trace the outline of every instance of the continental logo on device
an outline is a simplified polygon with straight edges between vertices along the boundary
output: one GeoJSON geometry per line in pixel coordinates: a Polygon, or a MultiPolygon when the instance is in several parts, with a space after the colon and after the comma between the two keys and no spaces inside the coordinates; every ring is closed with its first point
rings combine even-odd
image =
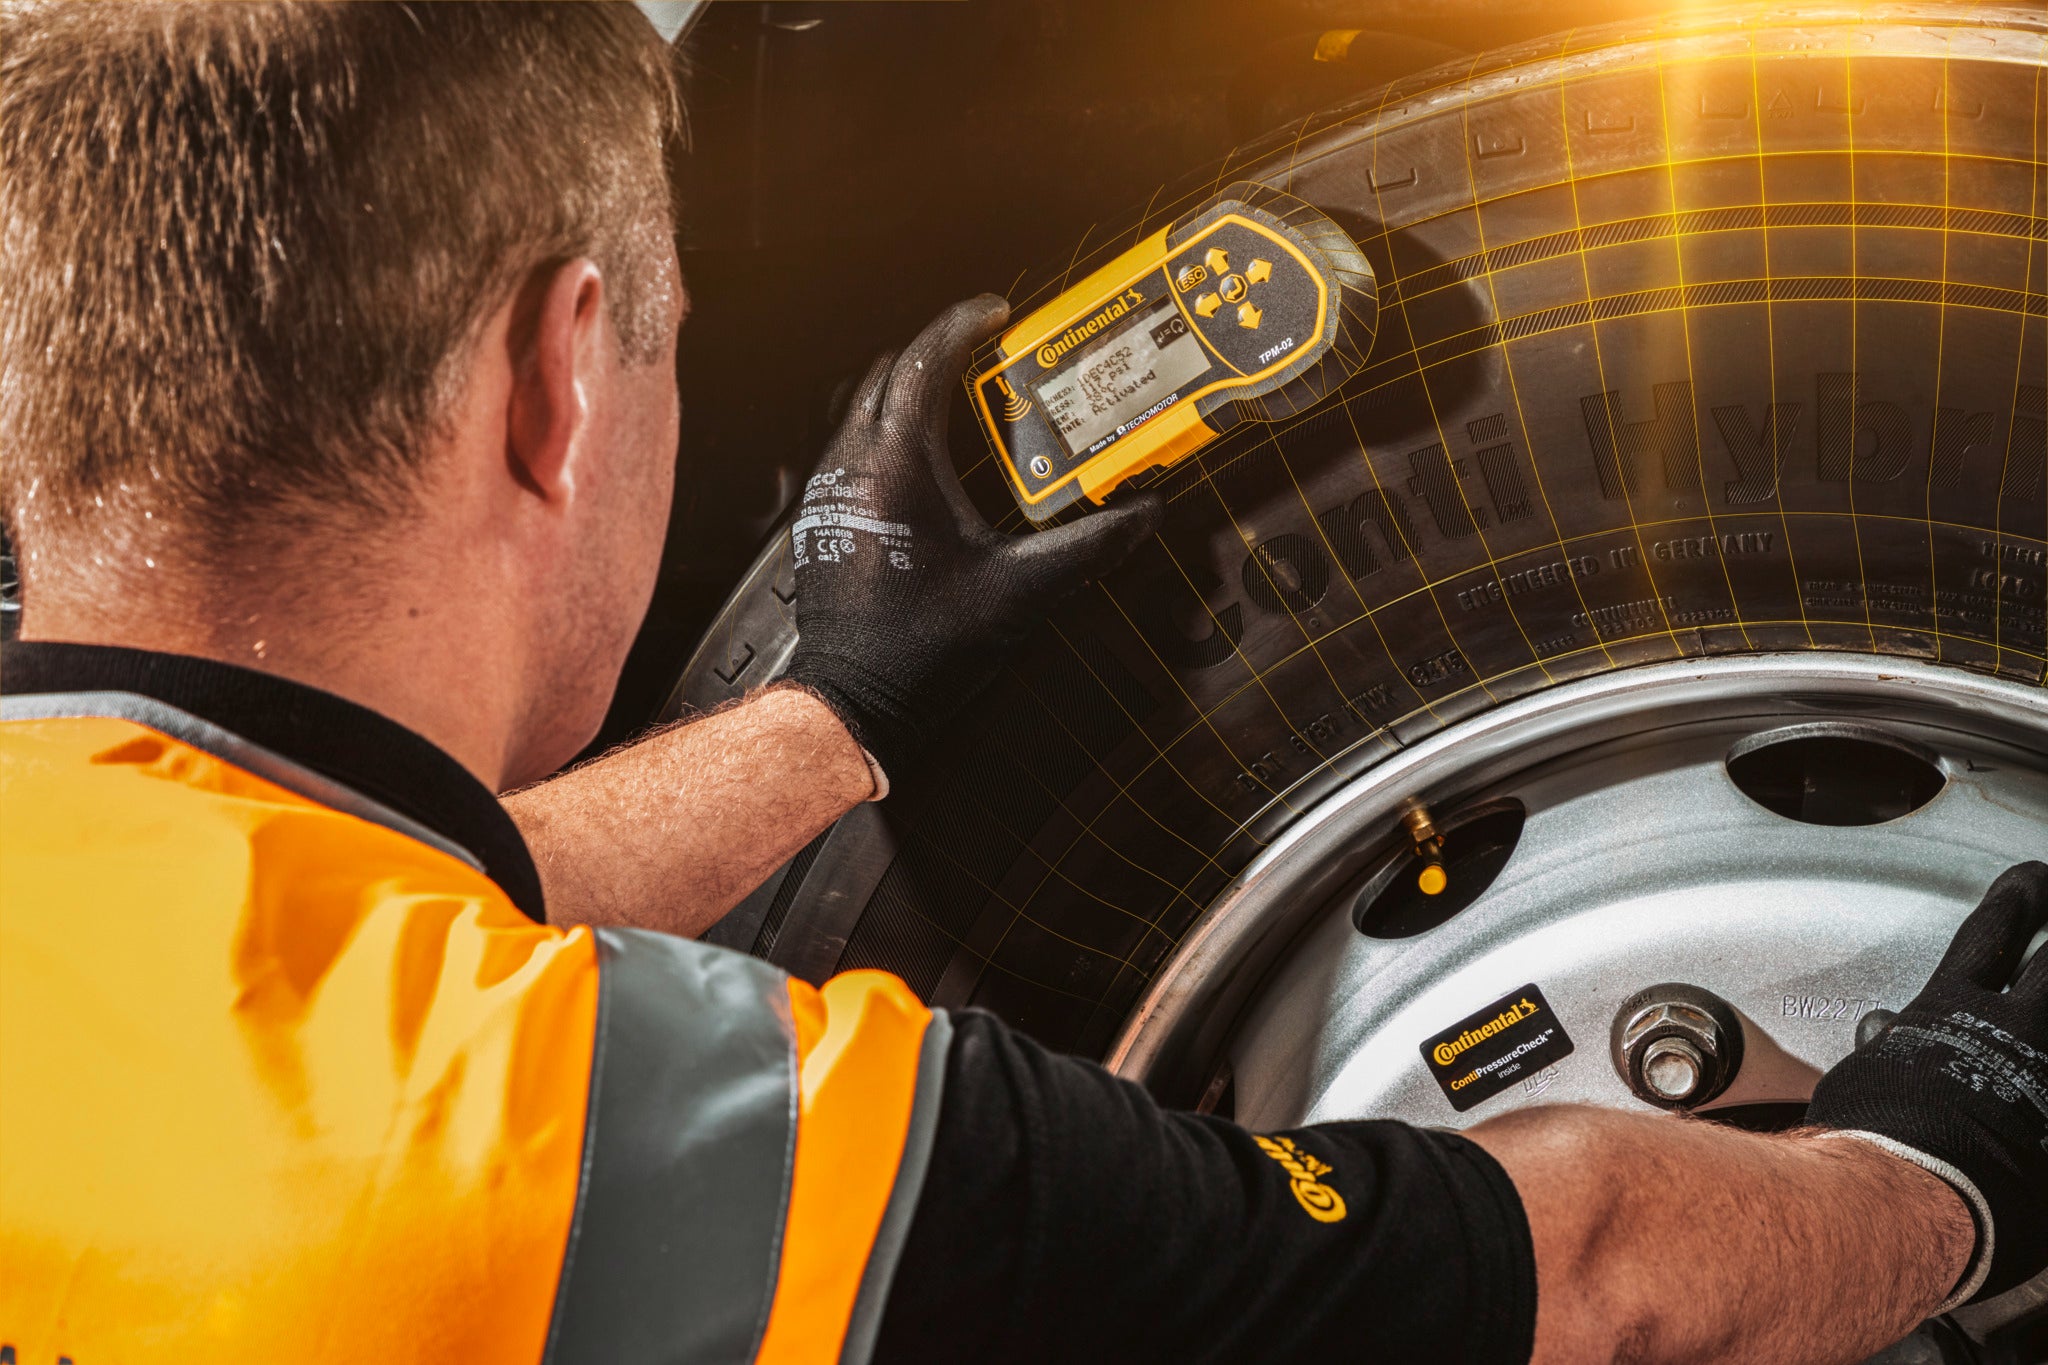
{"type": "Polygon", "coordinates": [[[1296,1146],[1288,1137],[1271,1138],[1255,1135],[1254,1139],[1265,1153],[1280,1165],[1290,1178],[1291,1192],[1307,1213],[1318,1222],[1332,1223],[1344,1220],[1347,1210],[1343,1198],[1337,1191],[1320,1181],[1321,1176],[1331,1173],[1334,1168],[1296,1146]]]}
{"type": "Polygon", "coordinates": [[[1035,355],[1041,368],[1050,369],[1069,351],[1129,312],[1134,307],[1143,301],[1143,295],[1134,288],[1125,291],[1097,314],[1067,330],[1058,338],[1041,345],[1035,355]]]}
{"type": "Polygon", "coordinates": [[[1474,1028],[1463,1031],[1455,1038],[1439,1042],[1432,1051],[1432,1058],[1440,1066],[1449,1066],[1461,1055],[1477,1044],[1538,1013],[1538,1007],[1525,996],[1520,1001],[1490,1020],[1474,1028]]]}

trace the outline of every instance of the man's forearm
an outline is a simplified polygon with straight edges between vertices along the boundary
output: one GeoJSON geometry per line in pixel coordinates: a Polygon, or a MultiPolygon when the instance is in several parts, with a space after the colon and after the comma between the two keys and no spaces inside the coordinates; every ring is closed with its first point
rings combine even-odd
{"type": "Polygon", "coordinates": [[[1512,1177],[1528,1213],[1538,1264],[1537,1362],[1742,1360],[1757,1365],[1858,1361],[1907,1333],[1951,1292],[1969,1259],[1975,1232],[1965,1203],[1941,1180],[1864,1142],[1843,1138],[1759,1136],[1703,1122],[1576,1108],[1551,1108],[1503,1116],[1470,1131],[1512,1177]]]}
{"type": "Polygon", "coordinates": [[[781,687],[758,693],[742,703],[669,730],[506,798],[505,803],[535,856],[553,922],[624,925],[694,936],[711,926],[776,868],[840,816],[872,794],[874,782],[860,749],[827,706],[799,688],[781,687]]]}

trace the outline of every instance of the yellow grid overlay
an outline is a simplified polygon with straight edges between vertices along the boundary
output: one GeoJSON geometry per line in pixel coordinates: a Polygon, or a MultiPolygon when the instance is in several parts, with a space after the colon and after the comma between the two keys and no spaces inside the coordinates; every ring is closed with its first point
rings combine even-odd
{"type": "MultiPolygon", "coordinates": [[[[1546,53],[1524,53],[1518,70],[1544,70],[1544,79],[1505,86],[1502,66],[1481,69],[1487,58],[1408,86],[1389,87],[1373,107],[1353,110],[1338,122],[1305,120],[1286,135],[1244,152],[1234,148],[1212,172],[1175,195],[1156,189],[1134,229],[1108,231],[1087,251],[1102,224],[1091,225],[1060,270],[1047,274],[1015,310],[1018,314],[1057,292],[1095,261],[1122,249],[1245,173],[1294,192],[1310,168],[1369,142],[1370,218],[1380,240],[1375,262],[1396,260],[1395,235],[1469,215],[1477,249],[1410,272],[1387,271],[1381,276],[1382,332],[1369,368],[1329,403],[1248,436],[1230,438],[1193,458],[1166,481],[1177,504],[1207,498],[1214,510],[1194,513],[1199,524],[1229,532],[1283,601],[1289,590],[1255,549],[1275,496],[1298,504],[1298,513],[1285,516],[1285,526],[1319,542],[1332,574],[1326,592],[1346,591],[1359,610],[1353,617],[1319,606],[1314,627],[1307,612],[1250,619],[1236,640],[1196,585],[1202,575],[1170,548],[1164,554],[1173,579],[1195,598],[1211,629],[1231,645],[1222,667],[1238,673],[1221,687],[1210,673],[1191,689],[1188,675],[1161,656],[1140,624],[1145,604],[1123,600],[1113,584],[1097,584],[1095,595],[1175,690],[1163,712],[1180,714],[1168,727],[1147,729],[1143,718],[1125,710],[1135,753],[1113,773],[1099,763],[1096,777],[1110,792],[1087,821],[1067,804],[1073,794],[1042,790],[1078,827],[1060,851],[1043,854],[1019,837],[1019,852],[1043,866],[1035,887],[1021,897],[1003,897],[981,876],[954,860],[1012,919],[1113,963],[1102,992],[1091,999],[1051,982],[1023,976],[998,960],[1009,933],[1007,927],[987,952],[970,950],[982,966],[1101,1008],[1128,977],[1148,974],[1136,958],[1173,908],[1189,913],[1200,905],[1197,884],[1221,885],[1243,858],[1219,861],[1227,845],[1258,846],[1256,832],[1300,811],[1292,796],[1363,744],[1391,753],[1395,728],[1420,722],[1431,729],[1445,722],[1439,709],[1475,691],[1492,700],[1524,690],[1621,662],[1614,647],[1660,637],[1668,642],[1667,658],[1685,653],[1685,636],[1703,640],[1705,630],[1739,635],[1742,649],[1771,647],[1772,632],[1797,631],[1810,646],[1841,645],[1840,629],[1854,624],[1874,649],[1894,634],[1931,639],[1937,660],[1949,658],[1951,647],[1990,645],[1993,668],[2004,669],[2008,654],[2023,660],[2037,679],[2048,664],[2042,650],[2007,642],[2004,579],[1997,579],[1990,594],[1993,615],[1989,641],[1948,628],[1937,572],[1937,533],[1990,534],[1995,548],[2016,540],[2043,543],[2005,528],[2003,471],[1993,527],[1937,518],[1935,472],[1931,455],[1920,517],[1907,516],[1859,503],[1861,386],[1852,384],[1848,396],[1848,512],[1787,506],[1785,445],[1772,417],[1779,409],[1780,310],[1805,304],[1846,305],[1850,331],[1849,372],[1856,375],[1864,303],[1875,300],[1902,306],[1933,306],[1936,317],[1933,449],[1940,437],[1951,322],[2011,315],[2017,330],[2012,398],[2016,409],[2021,384],[2048,381],[2048,365],[2030,375],[2025,362],[2037,319],[2048,318],[2048,296],[2033,287],[2037,245],[2048,241],[2048,223],[2040,209],[2045,43],[2033,70],[2032,142],[2025,148],[1959,150],[1951,144],[1958,100],[1953,74],[1956,38],[1969,30],[1965,20],[1940,34],[1938,58],[1921,51],[1857,45],[1861,24],[1853,17],[1801,26],[1807,32],[1834,29],[1835,47],[1824,52],[1771,43],[1771,30],[1712,31],[1705,56],[1685,44],[1702,30],[1669,29],[1638,34],[1597,64],[1573,61],[1613,41],[1600,31],[1567,33],[1546,53]],[[1397,385],[1418,384],[1427,423],[1403,435],[1404,442],[1433,435],[1446,460],[1453,457],[1445,404],[1462,400],[1438,389],[1456,377],[1450,368],[1491,357],[1502,382],[1491,395],[1513,419],[1509,437],[1520,471],[1534,480],[1532,507],[1548,522],[1548,535],[1529,544],[1529,527],[1516,527],[1513,549],[1496,548],[1480,508],[1455,472],[1450,480],[1470,522],[1478,553],[1459,556],[1455,570],[1424,572],[1425,545],[1410,543],[1399,524],[1386,530],[1389,540],[1399,537],[1407,557],[1382,568],[1413,571],[1419,581],[1371,601],[1364,585],[1350,577],[1317,514],[1317,498],[1298,469],[1289,441],[1332,410],[1341,413],[1370,489],[1398,486],[1379,466],[1394,452],[1376,452],[1370,420],[1360,418],[1361,400],[1397,385]],[[1565,577],[1591,640],[1555,653],[1543,652],[1512,593],[1498,599],[1529,657],[1483,676],[1444,607],[1443,595],[1476,580],[1501,577],[1505,567],[1619,538],[1632,538],[1639,570],[1662,627],[1611,635],[1592,619],[1596,608],[1576,573],[1565,577]],[[1649,467],[1661,452],[1630,453],[1617,415],[1626,393],[1611,381],[1604,329],[1627,319],[1677,315],[1684,368],[1695,401],[1688,415],[1703,511],[1663,518],[1638,507],[1629,479],[1633,468],[1646,480],[1662,478],[1663,470],[1649,467]],[[1760,309],[1770,388],[1761,441],[1773,484],[1770,500],[1717,516],[1704,452],[1710,429],[1703,423],[1694,322],[1723,307],[1760,309]],[[1525,381],[1518,360],[1533,343],[1567,332],[1584,332],[1602,394],[1624,394],[1607,403],[1608,447],[1621,493],[1619,518],[1592,530],[1565,530],[1545,476],[1565,468],[1592,470],[1585,451],[1544,451],[1525,403],[1525,381]],[[1801,528],[1847,521],[1860,584],[1865,584],[1863,530],[1894,525],[1926,532],[1929,592],[1925,625],[1883,626],[1875,621],[1871,591],[1859,588],[1861,621],[1812,619],[1796,554],[1801,528]],[[1660,581],[1649,541],[1663,532],[1702,523],[1719,546],[1723,517],[1737,517],[1746,526],[1766,517],[1776,522],[1795,614],[1746,615],[1727,554],[1716,551],[1732,617],[1696,626],[1674,625],[1667,603],[1679,598],[1660,581]],[[1305,722],[1289,714],[1285,698],[1300,691],[1299,677],[1282,686],[1275,676],[1313,659],[1314,668],[1342,702],[1358,683],[1324,651],[1334,640],[1356,630],[1370,633],[1349,637],[1392,669],[1387,678],[1409,703],[1372,721],[1356,716],[1364,735],[1332,745],[1310,738],[1305,722]],[[1554,100],[1565,174],[1559,179],[1519,184],[1488,196],[1475,157],[1474,109],[1500,98],[1554,100]],[[1940,115],[1941,149],[1885,147],[1877,153],[1860,144],[1870,62],[1918,56],[1937,66],[1936,107],[1940,115]],[[1592,134],[1591,113],[1575,122],[1574,94],[1633,73],[1654,80],[1656,135],[1661,155],[1620,165],[1580,165],[1574,129],[1583,120],[1592,134]],[[1390,210],[1384,189],[1402,188],[1400,154],[1381,160],[1389,136],[1439,118],[1455,121],[1464,155],[1464,197],[1457,201],[1433,200],[1434,212],[1410,219],[1390,210]],[[1840,84],[1842,129],[1839,146],[1768,146],[1791,139],[1765,136],[1767,76],[1787,84],[1781,67],[1796,64],[1804,81],[1826,64],[1840,84]],[[1424,691],[1400,666],[1400,651],[1382,623],[1391,613],[1425,600],[1446,637],[1473,665],[1469,680],[1446,691],[1424,691]],[[1677,110],[1702,107],[1700,91],[1709,68],[1719,75],[1733,69],[1746,77],[1748,104],[1743,116],[1754,137],[1747,151],[1722,147],[1697,156],[1680,155],[1677,110]],[[1073,940],[1026,910],[1041,889],[1055,884],[1068,894],[1143,928],[1122,955],[1073,940]],[[1231,714],[1254,698],[1296,739],[1307,771],[1271,781],[1255,776],[1258,755],[1238,752],[1229,737],[1231,714]],[[1088,839],[1168,893],[1158,908],[1142,912],[1113,903],[1068,873],[1064,865],[1088,839]],[[1196,872],[1178,883],[1118,847],[1114,832],[1099,827],[1106,813],[1127,807],[1137,811],[1157,833],[1195,857],[1196,872]],[[1938,280],[1867,272],[1866,229],[1892,234],[1934,233],[1941,243],[1938,280]],[[1675,285],[1602,293],[1596,289],[1593,257],[1609,247],[1666,248],[1675,285]],[[1252,774],[1265,793],[1252,815],[1234,815],[1175,755],[1197,742],[1213,744],[1239,774],[1252,774]],[[1647,169],[1662,175],[1663,212],[1590,221],[1583,193],[1604,176],[1636,176],[1647,169]],[[1580,288],[1575,300],[1552,299],[1512,316],[1503,311],[1502,283],[1513,271],[1574,256],[1580,288]],[[1846,159],[1850,193],[1842,199],[1773,199],[1773,170],[1804,157],[1846,159]],[[1966,166],[1990,172],[2024,170],[2032,188],[2024,213],[1956,206],[1956,172],[1966,166]],[[1773,246],[1797,241],[1788,234],[1847,231],[1848,275],[1785,272],[1773,266],[1773,246]],[[1170,815],[1155,814],[1135,791],[1161,769],[1229,830],[1228,838],[1192,837],[1170,815]],[[1704,246],[1719,234],[1754,234],[1762,254],[1762,273],[1754,278],[1695,277],[1687,249],[1704,246]],[[1550,189],[1563,191],[1571,203],[1567,230],[1497,238],[1489,226],[1508,200],[1530,200],[1550,189]],[[1683,175],[1697,168],[1725,168],[1742,164],[1754,167],[1755,201],[1694,208],[1684,201],[1683,175]],[[2024,241],[2025,266],[2017,288],[1955,273],[1959,243],[2024,241]],[[1881,155],[1887,165],[1938,157],[1940,203],[1887,199],[1871,158],[1881,155]],[[1425,337],[1418,332],[1413,308],[1451,290],[1469,298],[1477,289],[1484,323],[1461,333],[1425,337]],[[1269,488],[1258,508],[1236,506],[1218,478],[1253,457],[1267,460],[1286,480],[1269,488]],[[1300,637],[1276,648],[1275,631],[1300,637]],[[1254,651],[1250,636],[1259,624],[1266,628],[1254,651]]],[[[1090,661],[1089,652],[1058,619],[1051,628],[1062,649],[1115,695],[1090,661]]],[[[1070,741],[1081,742],[1059,719],[1059,698],[1034,693],[1070,741]]],[[[1031,691],[1034,675],[1020,666],[1012,678],[1031,691]]],[[[1234,599],[1239,595],[1226,570],[1223,590],[1234,599]]],[[[1013,755],[1017,767],[1030,771],[1027,755],[1013,755]]],[[[1816,436],[1821,416],[1816,403],[1811,414],[1816,436]]],[[[1993,571],[2003,575],[2004,560],[1993,558],[1993,571]]],[[[965,472],[987,473],[985,460],[965,472]]]]}

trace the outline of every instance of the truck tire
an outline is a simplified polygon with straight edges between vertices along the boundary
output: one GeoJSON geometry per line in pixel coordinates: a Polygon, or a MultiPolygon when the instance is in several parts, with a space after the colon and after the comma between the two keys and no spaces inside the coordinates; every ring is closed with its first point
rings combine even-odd
{"type": "MultiPolygon", "coordinates": [[[[774,876],[713,935],[811,977],[864,966],[894,970],[934,1004],[987,1006],[1055,1047],[1100,1056],[1150,977],[1221,888],[1318,798],[1406,744],[1536,688],[1656,660],[1831,649],[1929,660],[2039,685],[2048,648],[2048,18],[2040,9],[1918,4],[1856,10],[1811,7],[1579,32],[1416,76],[1303,122],[1156,196],[1141,215],[1071,245],[1014,297],[1020,312],[1233,180],[1257,180],[1304,198],[1350,230],[1379,274],[1382,327],[1366,369],[1304,418],[1238,431],[1156,479],[1172,507],[1163,531],[1118,572],[1053,608],[1006,673],[886,803],[860,808],[774,876]]],[[[715,704],[769,679],[792,644],[788,550],[778,537],[739,587],[675,690],[671,713],[715,704]]],[[[970,493],[1012,530],[1021,524],[986,459],[962,459],[970,493]]]]}

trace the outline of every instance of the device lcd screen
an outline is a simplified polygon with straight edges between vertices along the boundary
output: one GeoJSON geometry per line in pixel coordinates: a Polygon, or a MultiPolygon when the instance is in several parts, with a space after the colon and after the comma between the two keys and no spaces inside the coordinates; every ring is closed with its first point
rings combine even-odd
{"type": "Polygon", "coordinates": [[[1046,416],[1072,455],[1092,454],[1176,390],[1207,371],[1210,360],[1171,299],[1162,299],[1089,344],[1064,366],[1033,387],[1046,416]]]}

